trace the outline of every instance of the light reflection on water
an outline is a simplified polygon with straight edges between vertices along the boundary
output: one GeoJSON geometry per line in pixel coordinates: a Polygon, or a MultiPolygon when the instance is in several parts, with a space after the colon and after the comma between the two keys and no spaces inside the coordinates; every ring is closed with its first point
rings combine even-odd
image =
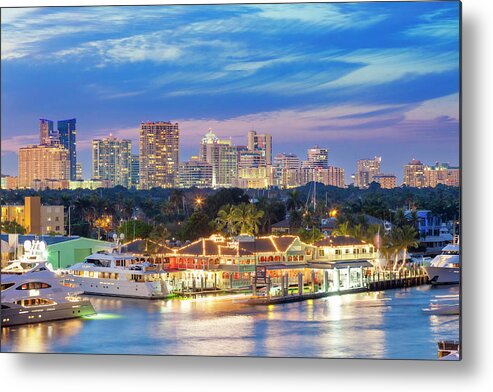
{"type": "Polygon", "coordinates": [[[187,300],[172,299],[165,301],[89,297],[98,313],[96,317],[38,324],[29,326],[3,328],[1,338],[3,352],[61,352],[133,354],[266,356],[360,358],[401,358],[436,359],[436,341],[446,339],[459,340],[459,316],[429,316],[421,312],[435,295],[453,294],[458,292],[458,287],[431,288],[427,285],[414,288],[337,296],[289,304],[264,306],[250,306],[240,297],[187,300]]]}

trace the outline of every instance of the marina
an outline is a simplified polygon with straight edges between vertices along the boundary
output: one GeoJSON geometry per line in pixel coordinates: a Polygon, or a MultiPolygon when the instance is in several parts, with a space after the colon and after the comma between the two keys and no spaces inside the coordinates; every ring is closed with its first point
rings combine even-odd
{"type": "Polygon", "coordinates": [[[94,317],[6,328],[1,331],[2,352],[46,352],[126,354],[199,355],[262,356],[415,359],[437,359],[437,342],[443,340],[459,340],[459,315],[429,315],[422,312],[434,296],[458,294],[459,286],[422,286],[375,292],[365,292],[312,299],[303,302],[258,306],[247,304],[248,296],[243,294],[210,296],[185,299],[149,300],[92,296],[84,297],[91,300],[98,314],[94,317]]]}

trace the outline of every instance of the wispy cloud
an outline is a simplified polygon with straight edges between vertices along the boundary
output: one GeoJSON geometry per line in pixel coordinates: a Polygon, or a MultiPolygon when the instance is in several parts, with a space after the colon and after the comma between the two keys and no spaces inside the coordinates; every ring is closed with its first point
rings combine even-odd
{"type": "Polygon", "coordinates": [[[286,4],[281,7],[274,5],[266,5],[261,7],[257,16],[276,21],[282,21],[290,23],[302,23],[308,25],[322,26],[331,30],[362,29],[380,22],[386,19],[388,15],[384,13],[371,13],[365,10],[360,9],[351,4],[286,4]]]}
{"type": "Polygon", "coordinates": [[[2,137],[1,144],[1,154],[3,155],[6,153],[13,153],[17,154],[20,147],[24,147],[29,144],[35,144],[39,143],[39,134],[25,134],[21,135],[17,135],[9,137],[2,137]]]}
{"type": "Polygon", "coordinates": [[[89,42],[82,45],[76,48],[59,51],[54,54],[55,57],[73,60],[75,56],[86,58],[95,56],[100,59],[99,66],[103,66],[111,64],[116,65],[122,63],[130,63],[150,61],[155,62],[164,62],[178,59],[181,54],[180,48],[161,41],[162,33],[155,33],[146,35],[137,35],[123,38],[89,42]]]}
{"type": "Polygon", "coordinates": [[[458,8],[458,4],[453,4],[452,6],[436,10],[425,14],[420,17],[421,23],[404,31],[404,34],[412,38],[415,37],[452,40],[458,43],[459,37],[459,20],[458,16],[459,12],[458,8]]]}
{"type": "MultiPolygon", "coordinates": [[[[458,104],[457,97],[450,96],[428,102],[424,104],[404,105],[342,105],[326,107],[320,107],[304,110],[286,110],[258,113],[221,120],[215,119],[178,119],[182,132],[182,143],[186,146],[198,146],[199,141],[208,128],[213,128],[219,137],[231,136],[234,141],[240,144],[244,143],[245,134],[247,129],[254,129],[272,134],[276,141],[289,139],[291,143],[304,143],[308,140],[317,140],[319,144],[328,145],[332,142],[343,140],[351,141],[372,142],[383,140],[395,139],[402,142],[424,136],[428,139],[432,137],[441,138],[440,129],[446,125],[447,130],[454,129],[458,132],[458,122],[457,118],[458,104]],[[433,104],[439,101],[443,102],[434,109],[433,104]]],[[[452,133],[450,137],[457,137],[457,133],[452,133]]]]}
{"type": "MultiPolygon", "coordinates": [[[[178,8],[170,7],[85,7],[81,8],[75,7],[69,7],[52,10],[39,8],[10,8],[2,9],[2,60],[6,61],[24,58],[28,56],[41,58],[45,61],[49,61],[52,56],[47,56],[46,52],[52,53],[54,48],[47,48],[43,44],[52,42],[68,37],[73,37],[78,42],[83,41],[86,35],[98,33],[107,35],[119,31],[130,23],[143,24],[150,23],[159,20],[164,21],[183,11],[178,8]],[[136,23],[135,15],[137,11],[139,16],[136,23]]],[[[73,47],[75,42],[70,42],[68,46],[73,47]]],[[[133,56],[126,57],[131,61],[133,56]]]]}
{"type": "Polygon", "coordinates": [[[399,80],[405,76],[414,75],[421,75],[444,72],[449,70],[458,69],[458,52],[452,51],[438,53],[428,50],[412,48],[397,48],[393,49],[364,49],[334,57],[333,59],[353,64],[361,65],[359,68],[336,80],[320,86],[320,88],[371,85],[381,84],[399,80]]]}

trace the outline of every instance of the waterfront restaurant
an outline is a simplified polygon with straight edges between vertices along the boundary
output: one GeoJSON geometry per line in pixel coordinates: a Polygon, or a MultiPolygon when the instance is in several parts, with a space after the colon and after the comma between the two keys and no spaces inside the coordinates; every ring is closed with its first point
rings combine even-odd
{"type": "Polygon", "coordinates": [[[304,243],[299,237],[291,235],[257,237],[243,236],[227,239],[220,235],[213,235],[208,238],[203,238],[176,249],[164,248],[157,254],[150,255],[151,262],[162,261],[175,290],[192,291],[205,290],[250,288],[257,270],[261,266],[272,285],[279,284],[283,277],[292,285],[297,285],[299,274],[303,275],[304,285],[310,285],[314,290],[337,291],[363,287],[363,276],[372,266],[370,260],[376,258],[376,250],[372,245],[351,237],[337,236],[328,237],[311,245],[304,243]]]}
{"type": "Polygon", "coordinates": [[[324,291],[337,291],[360,288],[364,287],[364,279],[365,275],[370,274],[373,269],[373,262],[378,256],[378,252],[374,245],[349,236],[329,236],[313,244],[314,250],[314,256],[309,263],[310,267],[315,271],[315,281],[322,281],[324,291]]]}
{"type": "MultiPolygon", "coordinates": [[[[249,287],[252,283],[252,278],[257,266],[266,266],[273,280],[281,276],[279,270],[291,270],[293,283],[295,280],[296,271],[306,267],[305,257],[307,245],[301,242],[297,236],[284,236],[280,237],[272,236],[255,238],[250,236],[239,236],[229,241],[219,235],[213,235],[208,238],[203,238],[176,250],[172,253],[165,256],[170,259],[169,269],[181,271],[179,278],[182,282],[185,289],[227,289],[249,287]]],[[[313,250],[309,249],[308,254],[313,250]]]]}

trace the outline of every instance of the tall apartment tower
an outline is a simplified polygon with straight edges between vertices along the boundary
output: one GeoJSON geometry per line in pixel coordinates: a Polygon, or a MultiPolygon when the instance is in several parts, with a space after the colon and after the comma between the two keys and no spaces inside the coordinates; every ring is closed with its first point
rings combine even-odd
{"type": "Polygon", "coordinates": [[[208,132],[201,141],[199,149],[199,160],[209,163],[212,167],[212,187],[217,188],[233,186],[237,178],[238,170],[238,149],[232,144],[231,140],[223,139],[219,139],[210,128],[208,132]]]}
{"type": "Polygon", "coordinates": [[[92,142],[92,179],[107,180],[111,181],[112,186],[122,186],[128,188],[131,186],[131,178],[132,148],[131,141],[126,139],[119,139],[110,135],[109,137],[101,139],[94,139],[92,142]]]}
{"type": "Polygon", "coordinates": [[[252,151],[256,151],[260,152],[265,159],[267,165],[272,165],[272,136],[268,134],[258,134],[253,130],[248,131],[248,140],[247,144],[248,150],[252,151]]]}
{"type": "Polygon", "coordinates": [[[420,161],[416,159],[412,159],[408,164],[404,166],[404,171],[403,184],[410,187],[416,187],[418,188],[425,187],[426,182],[425,181],[425,165],[420,161]]]}
{"type": "Polygon", "coordinates": [[[74,117],[73,119],[63,120],[57,122],[57,126],[58,134],[60,145],[68,150],[69,154],[70,180],[75,181],[77,176],[76,171],[77,158],[76,155],[76,120],[74,117]]]}
{"type": "Polygon", "coordinates": [[[139,184],[140,158],[138,154],[132,154],[131,161],[131,172],[130,179],[131,177],[130,185],[131,187],[138,188],[139,184]]]}
{"type": "Polygon", "coordinates": [[[307,150],[308,165],[312,168],[317,169],[323,169],[328,168],[328,148],[322,148],[315,146],[312,148],[307,150]]]}
{"type": "Polygon", "coordinates": [[[294,154],[288,153],[279,153],[274,157],[273,162],[273,177],[274,175],[273,183],[283,188],[288,188],[295,187],[300,185],[300,181],[299,174],[301,162],[298,156],[294,154]]]}
{"type": "Polygon", "coordinates": [[[201,188],[212,188],[212,165],[207,162],[199,160],[199,157],[193,156],[189,161],[180,163],[179,170],[179,188],[190,188],[194,187],[201,188]]]}
{"type": "Polygon", "coordinates": [[[372,181],[373,183],[373,177],[380,174],[381,156],[376,156],[372,159],[362,159],[357,161],[357,170],[355,174],[355,186],[361,188],[367,188],[372,181]]]}
{"type": "Polygon", "coordinates": [[[54,125],[53,121],[46,119],[40,119],[40,144],[43,145],[50,145],[51,143],[51,138],[53,134],[53,125],[54,125]]]}
{"type": "Polygon", "coordinates": [[[18,164],[19,182],[19,188],[33,188],[33,180],[69,180],[70,169],[69,154],[68,150],[60,146],[32,145],[19,149],[19,160],[18,164]]]}
{"type": "Polygon", "coordinates": [[[148,189],[155,187],[171,188],[178,186],[179,150],[179,127],[178,123],[160,121],[158,122],[142,122],[140,128],[140,158],[139,187],[142,189],[148,189]]]}

